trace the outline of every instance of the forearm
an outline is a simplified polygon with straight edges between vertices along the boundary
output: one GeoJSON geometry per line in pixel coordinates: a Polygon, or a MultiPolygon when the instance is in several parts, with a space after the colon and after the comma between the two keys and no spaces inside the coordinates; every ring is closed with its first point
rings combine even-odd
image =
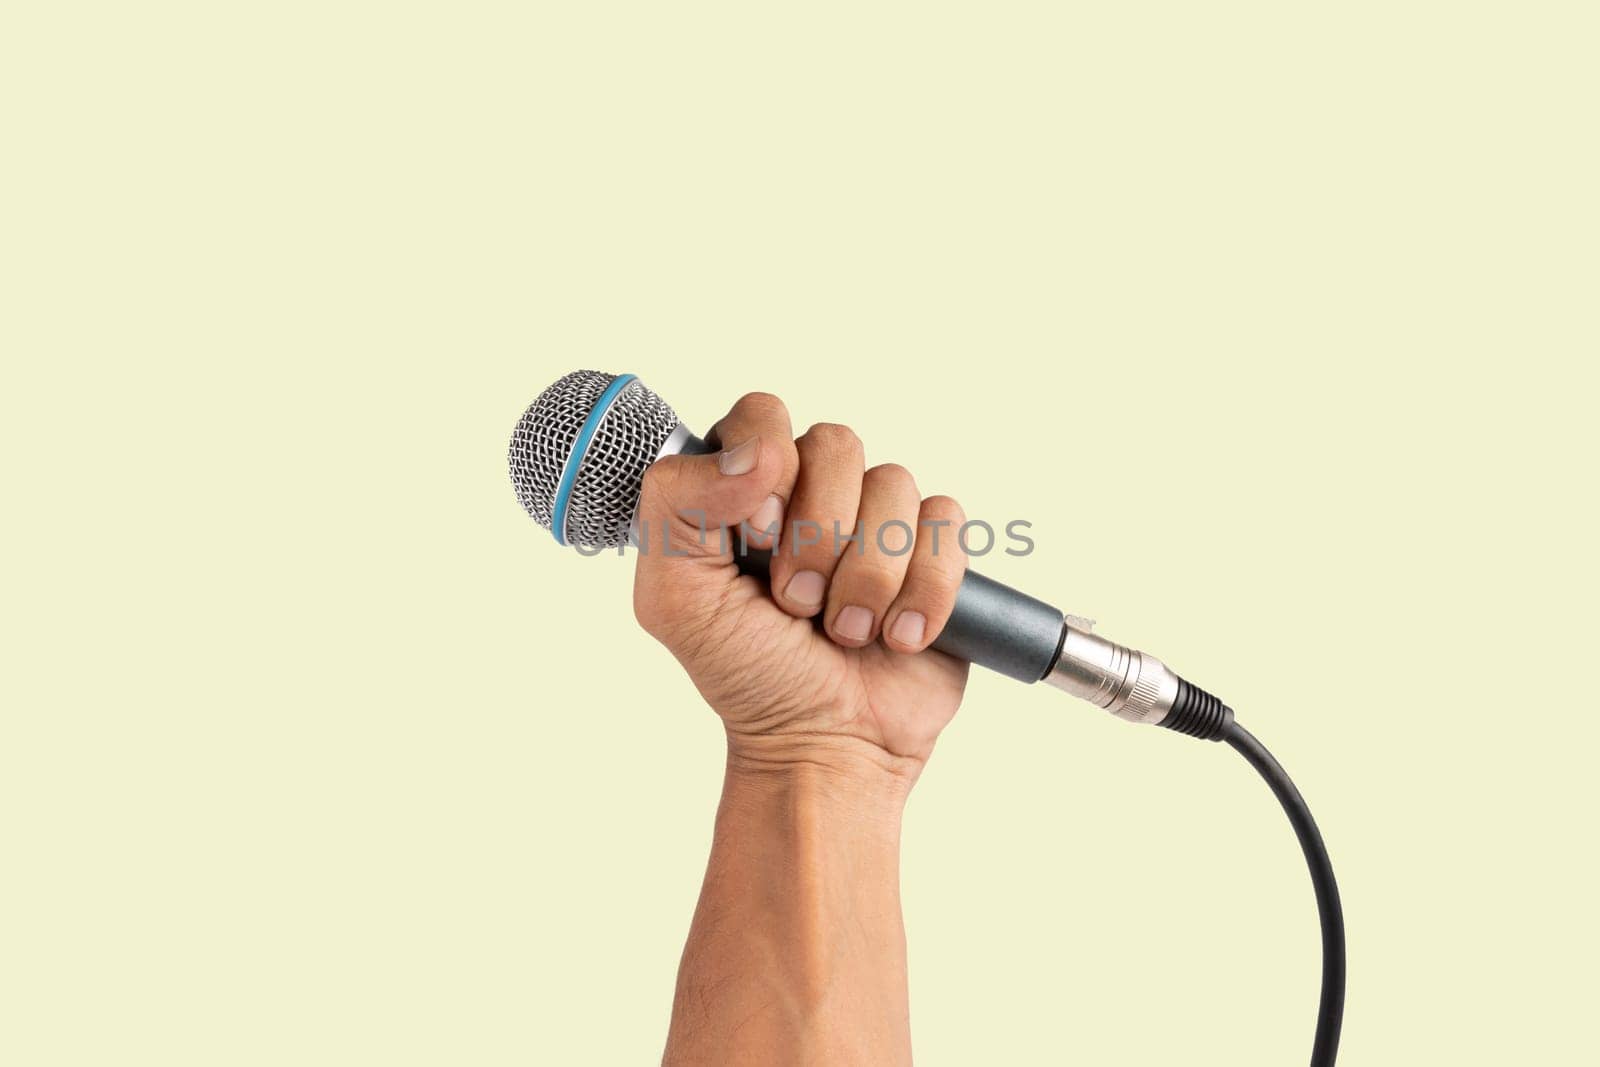
{"type": "Polygon", "coordinates": [[[911,776],[879,758],[846,748],[819,753],[748,751],[732,746],[707,874],[682,959],[664,1062],[671,1065],[701,1063],[910,1063],[910,1043],[904,936],[899,899],[899,822],[911,776]]]}

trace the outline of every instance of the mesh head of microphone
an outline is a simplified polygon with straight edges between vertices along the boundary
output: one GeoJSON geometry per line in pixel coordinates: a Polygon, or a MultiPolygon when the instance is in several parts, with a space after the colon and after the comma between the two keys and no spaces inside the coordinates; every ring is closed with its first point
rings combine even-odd
{"type": "Polygon", "coordinates": [[[565,543],[590,549],[615,548],[627,543],[646,468],[653,462],[679,422],[671,407],[635,378],[582,370],[569,373],[548,387],[524,413],[513,431],[508,454],[510,477],[519,502],[537,522],[565,543]]]}

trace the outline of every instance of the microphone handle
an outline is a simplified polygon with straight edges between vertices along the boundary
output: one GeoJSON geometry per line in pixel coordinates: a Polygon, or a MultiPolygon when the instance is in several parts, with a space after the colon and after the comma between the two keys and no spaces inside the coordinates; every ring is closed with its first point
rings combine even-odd
{"type": "MultiPolygon", "coordinates": [[[[1049,676],[1068,635],[1064,615],[1059,609],[968,568],[963,579],[950,619],[930,647],[1029,684],[1049,676]]],[[[751,550],[736,560],[743,572],[763,577],[767,576],[770,552],[751,550]]],[[[687,454],[706,454],[715,450],[696,435],[675,433],[676,451],[687,454]]]]}
{"type": "MultiPolygon", "coordinates": [[[[930,647],[1029,684],[1048,676],[1068,633],[1063,614],[1058,609],[968,568],[962,581],[950,618],[930,647]]],[[[741,572],[765,579],[768,574],[771,551],[750,549],[741,556],[736,553],[736,561],[741,572]]]]}

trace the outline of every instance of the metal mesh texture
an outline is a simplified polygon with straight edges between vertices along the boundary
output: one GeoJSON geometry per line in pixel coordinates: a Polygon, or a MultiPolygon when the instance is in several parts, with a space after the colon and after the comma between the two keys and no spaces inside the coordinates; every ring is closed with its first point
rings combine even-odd
{"type": "MultiPolygon", "coordinates": [[[[567,543],[586,548],[613,548],[626,544],[640,494],[644,472],[679,422],[672,408],[636,379],[617,396],[594,432],[580,463],[567,506],[565,529],[567,543]]],[[[508,458],[511,479],[519,502],[542,527],[552,528],[557,490],[564,467],[581,428],[600,396],[617,376],[594,371],[576,371],[555,382],[526,410],[512,434],[508,458]]]]}

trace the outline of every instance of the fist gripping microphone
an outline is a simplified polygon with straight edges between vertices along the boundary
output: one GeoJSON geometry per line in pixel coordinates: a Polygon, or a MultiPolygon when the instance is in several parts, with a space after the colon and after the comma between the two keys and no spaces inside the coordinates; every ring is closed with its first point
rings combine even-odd
{"type": "MultiPolygon", "coordinates": [[[[559,543],[596,551],[630,544],[645,470],[659,457],[681,453],[706,453],[712,449],[680,422],[670,406],[635,377],[577,370],[553,383],[524,413],[513,432],[509,452],[510,475],[519,502],[559,543]]],[[[1218,699],[1177,676],[1154,656],[1113,643],[1091,632],[1091,624],[969,569],[962,581],[952,614],[932,648],[1030,684],[1042,680],[1131,722],[1158,725],[1205,740],[1223,740],[1234,713],[1218,699]]],[[[746,571],[765,572],[765,557],[752,555],[739,561],[746,571]]]]}
{"type": "MultiPolygon", "coordinates": [[[[1200,739],[1228,742],[1266,780],[1289,817],[1311,872],[1322,927],[1322,982],[1311,1067],[1333,1067],[1341,1030],[1346,968],[1342,911],[1330,859],[1309,809],[1282,767],[1220,700],[1177,676],[1154,657],[1093,635],[1088,624],[1045,603],[967,569],[951,617],[931,647],[1028,683],[1043,680],[1132,722],[1159,725],[1200,739]]],[[[710,447],[682,424],[670,406],[633,376],[577,370],[554,383],[524,413],[513,432],[509,452],[510,476],[520,504],[562,544],[595,551],[631,544],[645,470],[659,457],[710,452],[710,447]]],[[[766,575],[766,554],[749,554],[737,560],[745,572],[766,575]]]]}

